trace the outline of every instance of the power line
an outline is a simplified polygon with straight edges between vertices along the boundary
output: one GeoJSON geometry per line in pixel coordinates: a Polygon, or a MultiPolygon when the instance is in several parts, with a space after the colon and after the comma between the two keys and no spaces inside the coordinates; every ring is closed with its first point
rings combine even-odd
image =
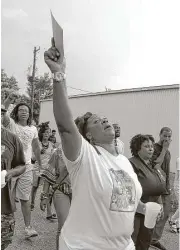
{"type": "Polygon", "coordinates": [[[72,87],[67,85],[68,88],[69,86],[69,88],[77,90],[88,93],[92,93],[92,92],[85,90],[72,87]]]}

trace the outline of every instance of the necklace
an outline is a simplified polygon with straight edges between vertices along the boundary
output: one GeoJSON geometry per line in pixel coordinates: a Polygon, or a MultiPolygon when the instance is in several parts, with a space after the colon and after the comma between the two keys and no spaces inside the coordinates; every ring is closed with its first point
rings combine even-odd
{"type": "Polygon", "coordinates": [[[42,141],[42,146],[45,150],[46,149],[49,147],[49,142],[46,143],[48,144],[44,144],[42,141]]]}

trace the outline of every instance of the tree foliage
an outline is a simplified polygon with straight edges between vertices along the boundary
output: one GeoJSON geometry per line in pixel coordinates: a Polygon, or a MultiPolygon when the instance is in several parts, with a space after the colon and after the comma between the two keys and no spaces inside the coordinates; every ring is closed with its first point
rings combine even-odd
{"type": "MultiPolygon", "coordinates": [[[[44,75],[39,77],[36,77],[34,83],[34,93],[33,112],[33,116],[34,120],[38,123],[40,110],[40,100],[44,99],[48,99],[52,97],[52,94],[53,90],[51,78],[50,79],[49,73],[44,73],[44,75]]],[[[26,91],[30,100],[32,99],[32,78],[31,76],[27,76],[27,81],[28,79],[27,86],[27,91],[26,91]]]]}
{"type": "MultiPolygon", "coordinates": [[[[49,73],[44,73],[44,75],[35,78],[34,85],[34,91],[33,112],[33,119],[34,119],[37,124],[39,120],[40,106],[40,100],[52,98],[53,89],[52,82],[51,77],[50,79],[49,73]]],[[[17,92],[19,91],[18,82],[14,76],[8,76],[4,69],[1,69],[1,100],[2,104],[3,102],[8,96],[11,92],[17,92]]],[[[32,76],[28,75],[27,78],[27,87],[26,91],[27,95],[23,94],[18,96],[19,97],[14,104],[16,104],[19,102],[24,102],[28,104],[31,108],[32,92],[32,76]]]]}
{"type": "Polygon", "coordinates": [[[8,76],[4,69],[1,69],[1,99],[2,97],[1,102],[3,102],[5,100],[10,93],[15,91],[17,92],[19,91],[18,82],[14,76],[10,76],[10,77],[8,76]]]}

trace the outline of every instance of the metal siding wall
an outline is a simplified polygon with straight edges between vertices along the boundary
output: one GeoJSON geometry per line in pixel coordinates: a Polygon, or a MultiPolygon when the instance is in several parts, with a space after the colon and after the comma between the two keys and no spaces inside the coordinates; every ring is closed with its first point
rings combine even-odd
{"type": "MultiPolygon", "coordinates": [[[[173,132],[173,140],[170,149],[172,155],[171,166],[171,171],[174,172],[176,159],[179,155],[179,96],[178,89],[168,89],[164,90],[159,90],[136,92],[132,92],[112,94],[97,96],[89,96],[77,98],[70,98],[70,104],[74,118],[87,112],[88,111],[107,117],[110,121],[119,123],[121,127],[121,138],[125,145],[125,154],[127,157],[131,157],[129,146],[130,139],[137,133],[145,133],[152,134],[157,141],[159,137],[159,132],[162,127],[167,126],[171,128],[173,132]]],[[[52,102],[46,101],[48,102],[42,102],[40,121],[44,121],[51,120],[51,128],[56,128],[52,110],[52,102]],[[47,111],[49,114],[49,119],[47,119],[47,111]]]]}

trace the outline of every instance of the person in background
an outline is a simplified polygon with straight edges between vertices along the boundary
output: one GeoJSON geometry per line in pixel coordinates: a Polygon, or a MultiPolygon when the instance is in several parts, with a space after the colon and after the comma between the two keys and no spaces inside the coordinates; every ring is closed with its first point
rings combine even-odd
{"type": "Polygon", "coordinates": [[[172,130],[168,127],[163,127],[160,131],[159,137],[160,137],[159,141],[158,142],[154,144],[154,153],[152,159],[153,162],[160,165],[166,176],[166,189],[164,193],[161,197],[162,197],[163,206],[164,216],[161,220],[158,221],[154,230],[153,237],[151,245],[158,248],[162,250],[166,250],[166,248],[159,242],[162,236],[165,225],[169,217],[171,209],[171,199],[170,192],[171,194],[170,183],[170,165],[171,155],[169,149],[170,144],[171,142],[172,134],[172,130]]]}
{"type": "Polygon", "coordinates": [[[114,140],[115,134],[113,126],[108,121],[103,119],[97,115],[89,112],[74,121],[68,100],[66,85],[65,62],[55,47],[54,40],[52,38],[52,46],[44,55],[45,62],[48,66],[53,74],[53,107],[56,123],[61,137],[64,161],[68,170],[72,189],[72,200],[68,216],[62,228],[59,243],[59,250],[65,250],[74,249],[78,250],[83,249],[102,250],[107,249],[112,250],[134,250],[134,244],[131,238],[133,230],[134,217],[142,192],[141,186],[133,169],[130,163],[126,157],[120,154],[114,144],[114,140]]]}
{"type": "MultiPolygon", "coordinates": [[[[32,116],[30,107],[25,103],[20,103],[16,105],[11,114],[12,119],[7,114],[4,118],[3,124],[7,128],[13,133],[18,136],[22,143],[25,157],[26,165],[26,169],[24,173],[20,176],[12,180],[12,185],[16,186],[16,197],[20,200],[21,204],[22,213],[24,218],[25,228],[25,238],[34,237],[38,235],[35,229],[31,225],[31,215],[30,200],[31,190],[33,178],[33,167],[31,163],[32,149],[38,162],[39,168],[41,168],[40,148],[39,145],[38,135],[36,127],[31,125],[31,118],[32,116]]],[[[12,94],[4,101],[5,108],[8,109],[9,105],[16,97],[16,95],[12,94]]]]}
{"type": "MultiPolygon", "coordinates": [[[[162,205],[162,201],[160,195],[164,192],[165,188],[165,179],[164,181],[164,185],[160,182],[157,170],[154,167],[151,161],[153,155],[154,149],[154,139],[151,135],[146,135],[138,134],[131,139],[130,146],[132,156],[129,160],[132,165],[134,170],[138,177],[138,179],[142,186],[143,194],[141,198],[141,202],[145,204],[145,203],[150,202],[154,202],[158,203],[162,205]]],[[[153,229],[149,229],[144,226],[145,215],[137,211],[135,216],[134,227],[134,231],[132,235],[132,238],[135,244],[137,250],[148,250],[150,246],[153,233],[153,229]]]]}
{"type": "Polygon", "coordinates": [[[114,124],[113,125],[115,132],[115,145],[116,145],[118,149],[120,154],[124,154],[124,144],[120,139],[121,130],[120,126],[116,123],[114,124]]]}
{"type": "Polygon", "coordinates": [[[1,250],[7,249],[8,245],[12,243],[12,238],[14,233],[15,221],[14,214],[16,206],[14,205],[15,200],[13,194],[11,191],[11,181],[12,177],[18,176],[22,174],[25,170],[25,161],[22,144],[18,137],[7,130],[3,127],[3,123],[4,117],[7,111],[5,107],[1,106],[1,121],[2,125],[1,130],[1,175],[3,170],[7,172],[5,177],[6,183],[5,187],[1,187],[1,250]]]}
{"type": "MultiPolygon", "coordinates": [[[[44,170],[45,171],[49,166],[49,161],[54,151],[53,144],[49,141],[48,140],[50,131],[48,127],[47,126],[42,128],[41,129],[38,134],[40,143],[41,155],[41,166],[42,164],[41,174],[39,171],[38,164],[36,160],[33,171],[33,184],[31,194],[31,210],[34,210],[35,200],[36,195],[41,179],[42,179],[41,176],[44,170]]],[[[51,202],[48,202],[47,205],[47,215],[46,219],[50,220],[53,219],[57,219],[56,215],[54,214],[52,214],[51,202]]]]}
{"type": "Polygon", "coordinates": [[[62,157],[62,149],[59,147],[60,148],[56,149],[49,162],[49,168],[44,171],[42,175],[42,178],[44,178],[43,193],[42,191],[41,198],[40,207],[42,211],[44,211],[49,199],[52,197],[57,216],[58,220],[58,228],[56,240],[56,246],[57,250],[59,249],[59,238],[62,227],[67,217],[69,212],[72,195],[72,193],[69,176],[67,169],[62,157]],[[50,188],[52,188],[52,191],[50,191],[50,188]]]}
{"type": "Polygon", "coordinates": [[[56,129],[55,131],[53,128],[52,133],[49,138],[49,142],[50,140],[54,145],[56,142],[56,129]]]}
{"type": "Polygon", "coordinates": [[[178,207],[176,211],[169,221],[171,232],[175,233],[179,233],[179,184],[180,178],[179,180],[180,174],[180,167],[179,163],[180,159],[179,157],[176,162],[176,171],[174,183],[174,189],[177,201],[178,201],[178,207]]]}

